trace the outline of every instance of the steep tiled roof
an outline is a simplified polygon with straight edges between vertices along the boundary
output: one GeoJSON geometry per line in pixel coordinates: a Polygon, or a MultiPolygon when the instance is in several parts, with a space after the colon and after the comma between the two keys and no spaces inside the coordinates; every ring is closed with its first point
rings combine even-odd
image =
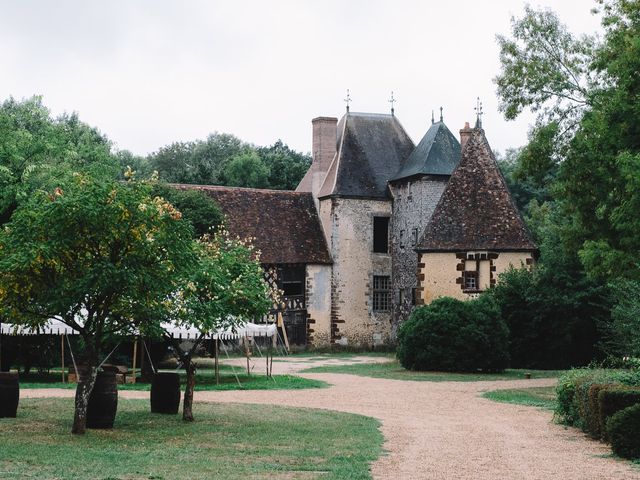
{"type": "Polygon", "coordinates": [[[458,163],[460,158],[461,150],[459,142],[442,121],[432,124],[431,126],[404,164],[394,176],[391,180],[398,180],[418,175],[451,175],[458,163]]]}
{"type": "Polygon", "coordinates": [[[253,243],[262,253],[260,261],[266,264],[298,263],[313,264],[328,264],[332,262],[311,193],[287,191],[216,186],[189,185],[181,184],[172,186],[182,189],[195,189],[203,191],[217,202],[225,216],[225,226],[230,233],[244,238],[253,237],[253,243]]]}
{"type": "Polygon", "coordinates": [[[493,154],[482,129],[476,128],[464,148],[459,164],[451,176],[447,186],[431,218],[417,247],[418,251],[492,250],[503,251],[535,251],[536,247],[511,197],[504,179],[497,165],[493,154]]]}
{"type": "Polygon", "coordinates": [[[387,181],[395,175],[414,149],[414,144],[395,116],[383,114],[355,113],[347,113],[338,123],[338,152],[331,165],[318,196],[323,197],[336,195],[350,197],[377,198],[384,199],[388,198],[387,181]]]}

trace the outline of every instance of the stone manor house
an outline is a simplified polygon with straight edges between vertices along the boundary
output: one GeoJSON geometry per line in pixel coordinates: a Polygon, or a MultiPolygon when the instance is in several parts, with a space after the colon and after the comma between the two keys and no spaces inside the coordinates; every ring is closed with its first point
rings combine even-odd
{"type": "Polygon", "coordinates": [[[291,343],[320,347],[331,345],[367,346],[393,343],[396,329],[416,305],[427,304],[441,295],[467,299],[492,286],[507,267],[532,265],[538,251],[513,201],[478,119],[473,129],[467,123],[456,138],[442,121],[433,122],[416,147],[394,114],[357,113],[348,111],[342,118],[319,117],[312,120],[312,165],[294,192],[214,186],[189,186],[203,190],[217,201],[225,215],[228,231],[243,237],[253,237],[270,281],[276,282],[283,291],[287,307],[284,320],[291,343]]]}

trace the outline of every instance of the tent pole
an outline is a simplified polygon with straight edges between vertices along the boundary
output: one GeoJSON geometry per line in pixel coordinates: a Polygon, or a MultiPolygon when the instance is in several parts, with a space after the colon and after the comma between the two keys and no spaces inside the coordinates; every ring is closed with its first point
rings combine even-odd
{"type": "MultiPolygon", "coordinates": [[[[141,377],[145,374],[143,373],[145,360],[144,350],[141,350],[140,368],[141,376],[141,377]]],[[[140,339],[144,349],[145,348],[146,348],[144,337],[141,337],[140,339]]]]}
{"type": "Polygon", "coordinates": [[[220,381],[219,368],[219,347],[218,343],[219,341],[217,337],[214,341],[215,342],[214,349],[214,363],[215,369],[216,385],[219,385],[220,381]]]}
{"type": "Polygon", "coordinates": [[[132,379],[132,383],[135,384],[136,382],[136,367],[137,347],[137,336],[134,340],[133,352],[132,379]]]}
{"type": "Polygon", "coordinates": [[[247,375],[250,376],[250,369],[249,350],[248,338],[245,333],[244,343],[245,347],[245,351],[247,366],[247,375]]]}
{"type": "Polygon", "coordinates": [[[64,361],[64,349],[65,351],[64,344],[65,335],[64,333],[61,337],[61,369],[62,383],[65,383],[65,377],[64,370],[65,366],[64,361]]]}

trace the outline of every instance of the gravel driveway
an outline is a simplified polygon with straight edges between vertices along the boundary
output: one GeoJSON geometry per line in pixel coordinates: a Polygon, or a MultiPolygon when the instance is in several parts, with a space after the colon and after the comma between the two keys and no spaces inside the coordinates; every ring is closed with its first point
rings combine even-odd
{"type": "MultiPolygon", "coordinates": [[[[196,392],[195,401],[269,404],[327,409],[361,414],[377,418],[382,422],[385,454],[372,464],[373,479],[561,479],[565,480],[640,479],[640,468],[611,457],[609,447],[589,439],[578,430],[553,424],[551,412],[532,407],[496,403],[480,396],[483,391],[501,388],[534,387],[555,385],[555,379],[475,382],[422,382],[379,379],[341,374],[319,374],[301,374],[308,378],[327,381],[333,386],[325,389],[296,390],[196,392]]],[[[290,361],[274,362],[274,373],[291,373],[305,367],[327,364],[323,361],[307,361],[297,358],[290,361]]],[[[22,396],[71,396],[72,390],[22,390],[22,396]]],[[[148,392],[124,391],[119,394],[127,398],[148,398],[148,392]]],[[[380,361],[369,356],[345,361],[380,361]]],[[[329,363],[343,363],[332,359],[329,363]]]]}

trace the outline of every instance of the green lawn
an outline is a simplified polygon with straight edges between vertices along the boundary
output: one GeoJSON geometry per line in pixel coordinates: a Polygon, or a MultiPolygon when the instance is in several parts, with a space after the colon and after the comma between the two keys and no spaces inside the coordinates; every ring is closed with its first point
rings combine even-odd
{"type": "MultiPolygon", "coordinates": [[[[210,370],[199,370],[196,376],[196,385],[195,390],[236,390],[240,389],[255,390],[323,388],[329,386],[326,382],[308,379],[291,375],[274,375],[271,379],[266,377],[265,372],[258,372],[247,376],[245,368],[234,368],[241,385],[239,385],[230,366],[221,365],[220,384],[216,386],[214,372],[210,370]]],[[[59,374],[34,374],[20,377],[20,388],[28,389],[33,388],[61,388],[76,389],[76,383],[62,383],[59,374]]],[[[118,385],[118,390],[150,390],[150,383],[139,383],[134,384],[118,385]]],[[[185,371],[178,371],[181,376],[181,382],[184,387],[186,382],[185,371]]]]}
{"type": "Polygon", "coordinates": [[[483,393],[483,397],[499,402],[539,407],[550,410],[555,409],[557,401],[555,391],[556,387],[534,387],[517,389],[495,390],[483,393]]]}
{"type": "Polygon", "coordinates": [[[409,371],[403,368],[396,359],[390,362],[374,364],[358,364],[339,366],[324,366],[312,367],[303,371],[310,373],[344,373],[378,378],[419,381],[483,381],[524,379],[525,373],[530,373],[532,378],[554,378],[560,375],[563,371],[547,370],[523,370],[509,369],[502,373],[497,374],[483,373],[458,373],[409,371]]]}
{"type": "Polygon", "coordinates": [[[150,414],[148,401],[119,399],[115,429],[111,430],[91,430],[84,436],[70,435],[73,407],[72,399],[28,399],[21,401],[17,419],[0,419],[0,478],[136,480],[141,479],[294,479],[369,479],[368,464],[380,455],[383,440],[377,420],[364,416],[320,410],[251,405],[197,403],[194,407],[195,423],[184,423],[179,416],[150,414]]]}

